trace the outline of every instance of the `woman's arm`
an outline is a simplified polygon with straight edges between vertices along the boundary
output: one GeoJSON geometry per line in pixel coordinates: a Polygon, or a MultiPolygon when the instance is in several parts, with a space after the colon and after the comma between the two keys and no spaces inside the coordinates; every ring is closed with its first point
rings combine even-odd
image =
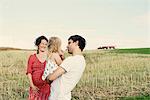
{"type": "Polygon", "coordinates": [[[29,72],[28,75],[27,75],[29,80],[30,86],[30,88],[31,86],[34,91],[38,91],[39,89],[33,84],[32,77],[32,76],[29,72]]]}

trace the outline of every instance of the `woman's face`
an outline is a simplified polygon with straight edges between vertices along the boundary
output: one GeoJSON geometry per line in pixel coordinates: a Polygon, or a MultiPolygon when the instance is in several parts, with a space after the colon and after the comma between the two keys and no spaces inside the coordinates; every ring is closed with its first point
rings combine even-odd
{"type": "Polygon", "coordinates": [[[41,42],[38,47],[39,49],[39,51],[43,52],[47,50],[47,44],[48,44],[46,40],[44,39],[42,40],[41,41],[41,42]]]}

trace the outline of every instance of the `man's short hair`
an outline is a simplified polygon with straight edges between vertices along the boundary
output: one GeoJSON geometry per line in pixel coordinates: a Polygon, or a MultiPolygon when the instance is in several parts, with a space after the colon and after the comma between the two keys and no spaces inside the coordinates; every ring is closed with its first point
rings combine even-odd
{"type": "Polygon", "coordinates": [[[68,40],[73,40],[73,42],[74,42],[78,41],[78,45],[82,52],[83,50],[84,49],[86,44],[86,40],[82,37],[78,35],[72,35],[74,36],[70,36],[68,40]]]}

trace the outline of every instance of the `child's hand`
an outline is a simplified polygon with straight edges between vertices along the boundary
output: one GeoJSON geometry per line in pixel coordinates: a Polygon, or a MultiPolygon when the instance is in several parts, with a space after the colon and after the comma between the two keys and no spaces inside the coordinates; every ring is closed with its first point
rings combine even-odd
{"type": "Polygon", "coordinates": [[[64,52],[65,51],[61,50],[60,49],[59,54],[62,60],[64,60],[65,56],[64,58],[64,52]]]}

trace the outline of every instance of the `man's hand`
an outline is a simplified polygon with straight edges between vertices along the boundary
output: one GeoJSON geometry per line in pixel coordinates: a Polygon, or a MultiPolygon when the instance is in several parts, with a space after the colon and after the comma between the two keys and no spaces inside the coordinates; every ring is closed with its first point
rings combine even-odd
{"type": "Polygon", "coordinates": [[[54,81],[49,80],[47,75],[46,79],[45,79],[48,84],[50,84],[54,81]]]}

